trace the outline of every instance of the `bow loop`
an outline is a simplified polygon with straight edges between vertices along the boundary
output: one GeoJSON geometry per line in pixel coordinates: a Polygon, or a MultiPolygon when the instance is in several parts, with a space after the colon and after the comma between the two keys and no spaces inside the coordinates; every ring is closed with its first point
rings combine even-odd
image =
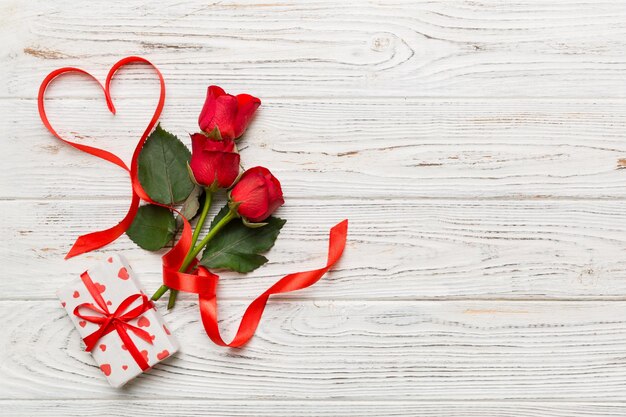
{"type": "Polygon", "coordinates": [[[109,315],[108,310],[104,311],[92,303],[84,303],[75,307],[74,311],[74,315],[84,320],[95,323],[99,323],[103,322],[108,315],[109,315]],[[99,314],[98,316],[87,316],[83,315],[80,311],[82,309],[87,309],[99,314]]]}

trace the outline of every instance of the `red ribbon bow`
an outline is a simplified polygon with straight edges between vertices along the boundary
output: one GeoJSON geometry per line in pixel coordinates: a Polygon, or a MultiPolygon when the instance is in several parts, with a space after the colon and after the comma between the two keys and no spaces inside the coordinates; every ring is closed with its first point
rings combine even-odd
{"type": "Polygon", "coordinates": [[[132,331],[135,335],[150,344],[153,344],[151,336],[148,332],[136,326],[129,324],[129,321],[138,318],[144,313],[154,307],[149,299],[143,294],[133,294],[122,301],[116,310],[112,313],[109,311],[106,303],[87,272],[80,275],[83,282],[96,303],[97,306],[92,303],[83,303],[75,307],[73,313],[78,317],[82,319],[99,325],[98,329],[83,339],[86,345],[86,351],[91,351],[102,337],[115,330],[134,359],[141,369],[145,371],[149,366],[144,357],[139,350],[128,334],[128,330],[132,331]],[[89,315],[84,315],[79,311],[83,308],[101,314],[97,316],[89,315]],[[138,299],[141,299],[141,304],[129,311],[125,311],[138,299]]]}
{"type": "MultiPolygon", "coordinates": [[[[220,336],[217,321],[217,306],[215,291],[219,277],[202,267],[198,268],[195,273],[177,272],[191,247],[192,235],[191,227],[187,219],[176,210],[152,200],[143,189],[138,179],[138,157],[142,147],[153,128],[156,124],[164,106],[165,94],[165,84],[162,74],[153,64],[144,58],[131,56],[124,58],[113,65],[108,74],[104,86],[86,71],[72,67],[60,68],[50,73],[43,81],[39,89],[38,104],[40,117],[45,127],[57,138],[80,150],[110,162],[129,172],[132,185],[132,200],[128,213],[119,224],[106,230],[91,233],[79,237],[67,255],[66,259],[101,247],[113,241],[127,230],[136,215],[140,200],[167,208],[178,213],[183,221],[183,229],[180,239],[168,253],[163,256],[164,284],[174,289],[199,294],[201,318],[208,336],[217,344],[223,346],[238,347],[246,343],[253,335],[258,325],[269,297],[273,294],[289,292],[308,287],[318,281],[339,259],[345,247],[348,221],[344,220],[331,229],[327,265],[320,269],[290,274],[284,277],[253,301],[246,311],[244,315],[235,339],[227,345],[220,336]],[[151,119],[135,148],[129,169],[121,159],[108,151],[65,140],[54,130],[47,117],[45,110],[45,92],[50,83],[59,76],[66,73],[77,73],[87,75],[97,82],[103,90],[109,111],[116,113],[110,94],[110,84],[116,72],[121,68],[132,63],[143,63],[152,67],[158,76],[160,87],[159,100],[151,119]]],[[[133,354],[134,359],[139,359],[133,354]]]]}

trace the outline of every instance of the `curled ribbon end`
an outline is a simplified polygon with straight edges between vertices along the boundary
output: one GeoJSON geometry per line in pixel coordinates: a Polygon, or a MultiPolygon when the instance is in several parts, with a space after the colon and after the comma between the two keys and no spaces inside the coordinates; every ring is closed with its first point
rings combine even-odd
{"type": "Polygon", "coordinates": [[[78,255],[82,254],[98,247],[103,246],[103,244],[94,247],[89,241],[88,239],[84,239],[86,236],[82,236],[77,239],[72,247],[66,255],[64,259],[66,260],[78,255]]]}
{"type": "Polygon", "coordinates": [[[64,258],[64,260],[66,260],[83,253],[82,249],[78,247],[78,243],[80,242],[76,242],[69,251],[64,258]]]}
{"type": "Polygon", "coordinates": [[[346,233],[348,228],[348,219],[345,219],[339,223],[332,228],[332,230],[336,230],[340,232],[346,233]]]}

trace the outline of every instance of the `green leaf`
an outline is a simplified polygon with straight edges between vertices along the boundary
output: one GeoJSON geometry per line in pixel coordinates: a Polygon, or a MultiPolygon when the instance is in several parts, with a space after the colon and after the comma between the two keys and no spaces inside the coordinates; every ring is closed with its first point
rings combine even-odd
{"type": "Polygon", "coordinates": [[[189,149],[173,134],[167,132],[158,125],[147,139],[140,153],[138,160],[138,178],[146,193],[154,200],[162,204],[171,205],[184,201],[190,194],[194,187],[187,170],[187,165],[191,157],[189,149]]]}
{"type": "MultiPolygon", "coordinates": [[[[201,264],[208,268],[221,268],[244,273],[252,271],[267,262],[267,258],[259,254],[268,250],[273,246],[278,235],[286,220],[275,217],[271,217],[266,220],[267,225],[259,228],[249,228],[243,225],[240,219],[235,219],[216,235],[205,250],[200,261],[201,264]]],[[[227,207],[222,209],[216,218],[221,214],[225,215],[228,211],[227,207]]],[[[217,223],[214,218],[212,226],[217,223]]]]}
{"type": "Polygon", "coordinates": [[[154,251],[162,248],[173,238],[176,228],[176,222],[172,213],[166,208],[154,205],[145,205],[140,207],[130,227],[126,232],[130,239],[143,249],[154,251]]]}
{"type": "MultiPolygon", "coordinates": [[[[184,202],[179,212],[190,222],[198,213],[205,196],[202,187],[195,185],[192,191],[184,202]]],[[[183,222],[181,217],[177,215],[176,220],[177,224],[177,228],[182,227],[183,222]]]]}

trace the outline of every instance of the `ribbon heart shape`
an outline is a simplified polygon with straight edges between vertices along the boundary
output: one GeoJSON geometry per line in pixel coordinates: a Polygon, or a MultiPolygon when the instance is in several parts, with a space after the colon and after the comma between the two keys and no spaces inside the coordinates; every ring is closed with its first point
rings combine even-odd
{"type": "Polygon", "coordinates": [[[66,259],[100,248],[114,241],[129,228],[138,210],[140,199],[151,201],[139,183],[137,175],[138,163],[138,157],[145,141],[158,121],[163,109],[165,98],[165,84],[162,74],[152,63],[141,57],[131,56],[122,59],[113,65],[109,71],[104,85],[96,78],[88,72],[79,68],[71,67],[65,67],[52,71],[43,81],[40,87],[38,97],[38,108],[41,119],[44,125],[55,137],[77,149],[107,161],[122,168],[129,173],[132,185],[132,199],[126,216],[116,225],[108,229],[95,232],[80,236],[66,255],[66,259]],[[104,95],[108,109],[115,115],[116,111],[110,92],[111,83],[118,70],[127,65],[141,63],[151,66],[157,74],[160,85],[159,99],[152,117],[135,148],[132,159],[130,168],[117,156],[108,151],[67,140],[57,133],[49,121],[45,109],[45,92],[49,85],[58,77],[64,74],[79,74],[89,77],[99,85],[104,95]]]}

